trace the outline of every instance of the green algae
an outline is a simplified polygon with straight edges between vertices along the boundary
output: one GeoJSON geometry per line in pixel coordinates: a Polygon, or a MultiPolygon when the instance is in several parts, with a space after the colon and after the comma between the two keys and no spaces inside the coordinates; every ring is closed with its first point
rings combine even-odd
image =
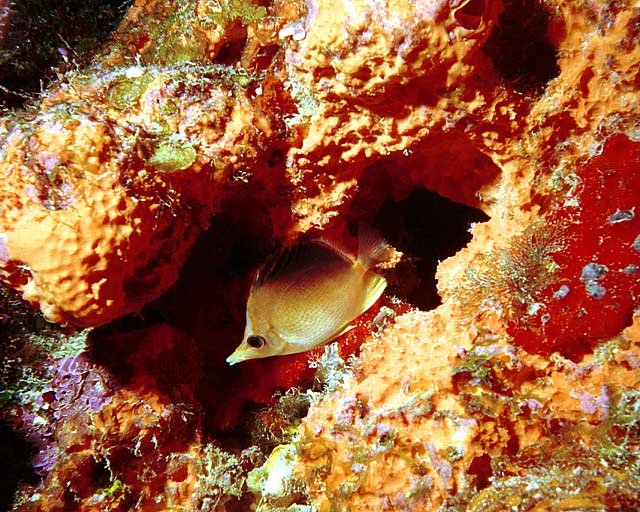
{"type": "Polygon", "coordinates": [[[153,13],[144,20],[143,25],[132,27],[131,34],[134,38],[143,41],[154,41],[153,46],[147,48],[141,54],[135,57],[144,65],[157,64],[164,66],[169,66],[189,62],[204,62],[207,57],[207,36],[197,28],[204,21],[196,15],[197,5],[193,0],[174,4],[159,4],[153,13]],[[171,12],[166,9],[173,9],[171,12]]]}
{"type": "Polygon", "coordinates": [[[616,353],[617,353],[621,350],[625,350],[629,348],[630,342],[623,337],[625,336],[618,336],[608,340],[604,341],[594,348],[593,355],[594,356],[591,365],[601,365],[609,361],[615,360],[616,353]]]}
{"type": "Polygon", "coordinates": [[[144,73],[138,77],[123,77],[116,80],[109,88],[106,94],[108,104],[119,110],[127,110],[133,106],[147,89],[153,78],[149,73],[144,73]]]}
{"type": "Polygon", "coordinates": [[[337,389],[352,372],[350,365],[340,356],[337,343],[332,343],[325,346],[323,352],[317,359],[310,361],[309,367],[317,369],[315,378],[322,388],[322,394],[327,394],[332,392],[337,389]]]}
{"type": "Polygon", "coordinates": [[[127,496],[129,489],[127,485],[123,483],[120,479],[115,478],[114,479],[112,475],[109,484],[105,487],[96,491],[95,496],[102,498],[102,501],[108,501],[117,502],[124,501],[127,496]]]}
{"type": "Polygon", "coordinates": [[[215,495],[218,489],[223,495],[239,497],[242,495],[246,477],[242,469],[239,458],[222,450],[213,444],[209,444],[205,446],[204,456],[201,462],[199,474],[200,489],[206,493],[215,495]]]}
{"type": "Polygon", "coordinates": [[[158,142],[148,162],[152,166],[157,170],[161,172],[174,172],[187,169],[192,166],[197,157],[197,152],[195,148],[187,142],[174,137],[168,137],[158,142]]]}
{"type": "Polygon", "coordinates": [[[243,25],[248,25],[259,21],[266,16],[267,11],[264,6],[256,5],[248,0],[228,0],[219,2],[211,2],[207,4],[203,13],[198,12],[199,6],[192,1],[179,4],[174,12],[163,18],[150,22],[146,29],[149,35],[150,40],[155,41],[155,47],[150,51],[142,55],[142,62],[146,64],[160,64],[168,66],[189,62],[202,63],[208,60],[209,43],[205,30],[225,30],[230,23],[239,22],[243,25]]]}
{"type": "MultiPolygon", "coordinates": [[[[281,394],[276,396],[276,403],[256,413],[251,424],[252,442],[262,450],[271,450],[271,454],[265,463],[251,471],[247,478],[247,488],[254,493],[259,501],[257,510],[263,512],[288,511],[310,512],[316,509],[310,503],[307,483],[296,478],[293,473],[293,467],[297,459],[298,449],[304,449],[305,441],[300,439],[299,424],[306,415],[310,405],[319,401],[336,390],[351,373],[351,367],[339,354],[337,344],[333,343],[325,346],[322,354],[316,359],[310,362],[310,367],[316,369],[314,388],[305,391],[299,388],[292,388],[281,394]]],[[[395,435],[390,432],[376,438],[378,448],[383,451],[395,444],[395,435]]],[[[320,465],[313,471],[321,479],[324,468],[320,465]]],[[[362,457],[368,457],[370,450],[363,450],[362,457]]]]}
{"type": "Polygon", "coordinates": [[[174,65],[187,62],[197,62],[205,60],[207,48],[207,42],[205,38],[197,32],[189,34],[178,32],[172,32],[164,38],[153,55],[153,62],[160,63],[167,65],[174,65]]]}
{"type": "Polygon", "coordinates": [[[254,469],[248,473],[246,481],[247,487],[251,492],[260,497],[262,503],[268,503],[272,506],[288,506],[300,501],[306,501],[307,495],[305,485],[294,477],[294,469],[296,458],[296,450],[294,445],[289,444],[276,446],[264,464],[254,469]]]}
{"type": "Polygon", "coordinates": [[[563,249],[566,243],[567,233],[563,226],[548,223],[543,220],[527,226],[523,232],[512,237],[506,246],[492,251],[482,256],[477,263],[469,266],[466,270],[461,284],[454,293],[455,298],[464,306],[467,311],[480,312],[496,310],[509,318],[521,322],[526,322],[527,315],[535,313],[540,306],[535,298],[548,286],[556,281],[556,272],[559,268],[552,256],[563,249]]]}
{"type": "Polygon", "coordinates": [[[603,421],[588,433],[594,438],[594,446],[602,459],[607,461],[609,466],[620,470],[633,469],[640,480],[640,391],[629,389],[612,389],[609,407],[607,415],[603,421]]]}
{"type": "Polygon", "coordinates": [[[186,463],[193,467],[197,483],[191,500],[196,506],[195,510],[227,510],[225,504],[242,498],[247,489],[248,468],[255,467],[263,462],[264,458],[256,447],[249,447],[237,454],[231,453],[212,443],[207,443],[201,455],[195,456],[188,454],[176,454],[171,462],[179,467],[186,463]]]}
{"type": "Polygon", "coordinates": [[[481,351],[475,346],[464,358],[461,363],[453,367],[452,371],[452,375],[458,375],[456,374],[466,373],[476,380],[481,381],[487,377],[491,370],[489,366],[485,363],[489,362],[490,357],[488,353],[481,351]]]}
{"type": "Polygon", "coordinates": [[[289,128],[309,121],[314,116],[318,109],[318,104],[311,88],[297,79],[295,73],[289,64],[288,68],[290,79],[284,82],[284,86],[291,96],[295,103],[297,110],[295,114],[289,116],[285,119],[285,123],[289,128]]]}
{"type": "Polygon", "coordinates": [[[239,20],[244,26],[259,21],[266,16],[267,12],[264,6],[255,5],[251,0],[223,0],[211,2],[205,14],[207,20],[218,25],[223,26],[232,21],[239,20]]]}
{"type": "Polygon", "coordinates": [[[539,505],[544,502],[544,510],[634,510],[637,504],[637,492],[640,481],[637,477],[629,478],[604,466],[600,461],[595,460],[588,464],[573,461],[546,465],[529,469],[523,475],[509,476],[493,480],[490,486],[478,494],[467,507],[449,507],[445,505],[441,510],[451,512],[455,510],[470,512],[497,512],[505,510],[531,511],[540,510],[539,505]]]}

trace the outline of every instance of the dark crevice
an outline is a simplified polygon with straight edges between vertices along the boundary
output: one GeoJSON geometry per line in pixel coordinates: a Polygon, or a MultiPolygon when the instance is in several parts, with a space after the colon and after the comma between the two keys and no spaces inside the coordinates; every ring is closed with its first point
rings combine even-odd
{"type": "MultiPolygon", "coordinates": [[[[94,332],[92,352],[94,360],[110,368],[125,382],[132,376],[120,369],[135,348],[143,345],[160,328],[172,333],[177,347],[174,357],[164,366],[139,360],[136,364],[162,384],[158,386],[171,395],[170,387],[183,375],[195,384],[194,398],[204,412],[203,427],[206,436],[220,437],[222,431],[236,428],[228,438],[240,443],[251,433],[246,426],[257,408],[281,384],[270,377],[273,368],[286,368],[286,356],[261,360],[259,364],[230,366],[224,361],[241,340],[245,322],[246,301],[255,271],[277,246],[275,229],[282,230],[288,220],[289,192],[286,182],[278,183],[278,176],[284,176],[287,147],[271,147],[261,160],[262,172],[244,182],[223,201],[209,228],[195,243],[175,285],[162,296],[144,307],[139,315],[118,320],[94,332]],[[279,208],[273,204],[273,197],[282,203],[279,208]],[[269,175],[269,181],[260,178],[269,175]]],[[[352,210],[344,213],[356,232],[359,219],[374,226],[394,246],[407,254],[398,268],[387,272],[390,283],[389,292],[423,309],[432,309],[440,302],[434,285],[437,262],[453,255],[470,241],[469,224],[488,219],[480,210],[447,199],[433,192],[405,184],[400,194],[390,194],[385,178],[394,181],[394,175],[383,165],[375,167],[361,183],[363,196],[355,198],[357,214],[352,210]]],[[[481,159],[475,153],[470,161],[459,157],[457,179],[481,165],[480,177],[465,179],[465,187],[476,189],[495,176],[492,167],[483,168],[481,159]]],[[[414,166],[440,162],[440,151],[426,155],[402,157],[402,161],[414,166]]],[[[473,192],[459,191],[456,196],[474,198],[473,192]]],[[[437,183],[447,191],[449,186],[438,176],[437,183]]],[[[388,162],[397,169],[398,162],[388,162]]]]}
{"type": "Polygon", "coordinates": [[[35,450],[27,441],[5,424],[0,423],[0,510],[9,510],[13,501],[19,482],[30,484],[37,484],[38,478],[31,464],[31,459],[35,450]]]}
{"type": "Polygon", "coordinates": [[[259,48],[256,55],[251,59],[250,64],[246,67],[254,73],[262,72],[268,69],[272,64],[281,47],[278,45],[267,45],[259,48]]]}
{"type": "Polygon", "coordinates": [[[469,30],[475,30],[479,27],[486,8],[486,0],[469,0],[468,2],[456,11],[455,16],[456,20],[460,23],[461,26],[469,30]]]}
{"type": "Polygon", "coordinates": [[[54,2],[47,0],[19,0],[0,8],[0,87],[0,107],[21,107],[29,95],[37,92],[58,74],[82,62],[83,56],[105,41],[117,26],[132,1],[128,0],[61,0],[54,2]]]}
{"type": "Polygon", "coordinates": [[[472,223],[484,222],[490,219],[479,207],[490,209],[493,202],[492,196],[484,191],[499,178],[501,171],[491,159],[472,145],[464,136],[453,133],[441,138],[437,137],[394,158],[379,160],[366,168],[359,177],[359,191],[352,201],[348,217],[353,232],[360,223],[372,225],[395,247],[406,254],[400,264],[389,273],[389,292],[423,310],[433,309],[441,303],[436,290],[436,271],[439,262],[452,256],[468,244],[472,237],[469,228],[472,223]]]}
{"type": "Polygon", "coordinates": [[[471,241],[470,223],[487,221],[489,217],[479,210],[450,200],[427,190],[415,190],[406,199],[398,201],[386,200],[379,209],[373,221],[374,227],[379,230],[390,244],[405,254],[401,262],[393,271],[389,292],[394,294],[422,310],[434,309],[441,303],[436,288],[436,271],[439,262],[453,255],[471,241]]]}
{"type": "Polygon", "coordinates": [[[560,71],[557,62],[557,48],[549,41],[550,14],[541,0],[510,0],[506,2],[505,8],[484,47],[484,51],[491,59],[499,75],[517,91],[523,93],[534,93],[541,92],[549,81],[558,76],[560,71]]]}
{"type": "Polygon", "coordinates": [[[272,168],[282,168],[285,164],[285,156],[282,150],[276,148],[271,151],[268,155],[266,159],[266,163],[267,167],[272,168]]]}
{"type": "Polygon", "coordinates": [[[232,66],[233,65],[240,61],[242,54],[247,42],[246,29],[243,37],[229,42],[221,47],[214,61],[219,64],[232,66]]]}
{"type": "Polygon", "coordinates": [[[468,474],[474,476],[475,476],[475,485],[477,490],[481,490],[489,486],[491,478],[493,474],[491,463],[491,458],[488,454],[484,454],[473,459],[468,469],[468,474]]]}
{"type": "MultiPolygon", "coordinates": [[[[136,372],[145,371],[155,378],[160,389],[171,395],[170,387],[180,385],[181,380],[199,381],[195,396],[205,411],[205,431],[219,433],[214,425],[209,431],[209,422],[216,424],[219,415],[224,415],[225,406],[220,405],[220,401],[236,383],[238,368],[229,366],[224,360],[233,350],[241,338],[244,326],[246,301],[253,273],[273,249],[271,221],[266,206],[258,201],[253,194],[226,201],[221,212],[214,217],[208,230],[201,234],[192,247],[178,280],[166,293],[143,308],[139,315],[129,315],[92,331],[92,359],[106,366],[123,382],[128,382],[136,372]],[[152,339],[160,330],[171,334],[179,345],[171,361],[151,362],[143,358],[137,361],[135,368],[123,363],[147,339],[152,339]]],[[[274,154],[274,166],[280,159],[274,154]]]]}

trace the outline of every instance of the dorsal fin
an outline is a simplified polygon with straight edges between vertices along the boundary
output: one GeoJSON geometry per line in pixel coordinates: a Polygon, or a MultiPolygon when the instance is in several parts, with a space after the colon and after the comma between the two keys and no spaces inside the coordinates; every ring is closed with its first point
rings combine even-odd
{"type": "Polygon", "coordinates": [[[327,264],[327,259],[335,261],[342,260],[349,265],[353,265],[357,262],[351,255],[339,246],[323,238],[319,238],[297,243],[290,247],[283,247],[273,252],[258,271],[255,276],[252,288],[259,286],[284,277],[288,274],[303,272],[310,266],[327,264]]]}
{"type": "Polygon", "coordinates": [[[310,242],[324,247],[328,249],[349,263],[354,264],[356,260],[350,252],[344,247],[335,241],[329,240],[326,238],[319,237],[311,240],[310,242]]]}
{"type": "Polygon", "coordinates": [[[322,255],[318,252],[318,248],[323,248],[335,257],[339,258],[351,265],[359,264],[367,270],[374,268],[377,264],[386,261],[393,250],[381,236],[381,235],[371,228],[361,227],[358,238],[358,251],[357,258],[348,250],[335,241],[320,237],[298,243],[290,247],[282,247],[272,252],[257,272],[252,286],[255,287],[267,283],[275,277],[289,271],[295,271],[297,265],[305,263],[305,255],[317,260],[317,258],[326,258],[328,254],[322,255]]]}
{"type": "Polygon", "coordinates": [[[364,268],[371,269],[393,257],[394,250],[386,241],[378,231],[371,227],[361,224],[358,228],[358,250],[357,259],[364,268]]]}
{"type": "Polygon", "coordinates": [[[271,253],[257,272],[252,286],[260,285],[268,281],[273,276],[283,269],[287,267],[298,251],[299,245],[295,245],[290,247],[281,247],[271,253]]]}

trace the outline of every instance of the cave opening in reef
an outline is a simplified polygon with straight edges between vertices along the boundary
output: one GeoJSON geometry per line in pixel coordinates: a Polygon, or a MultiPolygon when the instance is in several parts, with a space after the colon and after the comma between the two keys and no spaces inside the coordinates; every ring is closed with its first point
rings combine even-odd
{"type": "MultiPolygon", "coordinates": [[[[276,189],[284,191],[279,205],[274,205],[271,194],[264,194],[264,183],[254,180],[226,198],[207,229],[194,244],[174,286],[160,297],[143,308],[140,315],[123,318],[95,331],[91,336],[93,357],[126,382],[139,370],[121,362],[137,359],[132,354],[147,338],[157,336],[159,324],[164,337],[174,339],[175,349],[167,349],[163,365],[152,363],[157,354],[146,354],[149,363],[144,371],[168,393],[187,382],[195,385],[193,397],[203,410],[203,431],[229,448],[249,446],[253,434],[256,412],[273,401],[274,392],[295,388],[302,389],[314,385],[315,370],[309,368],[310,353],[253,360],[230,367],[225,360],[241,341],[245,322],[246,301],[255,271],[278,245],[276,232],[284,233],[283,227],[274,225],[290,207],[286,183],[276,189]]],[[[489,158],[474,148],[462,136],[431,144],[423,150],[395,159],[384,159],[366,168],[360,176],[358,193],[326,227],[327,233],[343,233],[344,226],[355,236],[359,225],[370,225],[404,255],[396,268],[384,271],[390,284],[384,300],[400,299],[397,313],[408,305],[424,310],[434,309],[440,302],[436,287],[436,270],[439,262],[454,255],[471,241],[470,225],[475,222],[484,222],[489,218],[477,207],[491,208],[491,199],[482,197],[480,192],[499,175],[499,170],[489,158]],[[409,177],[426,166],[439,171],[429,173],[429,182],[417,183],[409,177]]],[[[352,329],[355,341],[341,340],[341,347],[354,343],[352,353],[357,353],[360,341],[371,328],[369,324],[376,314],[372,307],[371,318],[362,320],[366,325],[352,329]]],[[[285,162],[276,154],[266,165],[284,172],[285,162]]],[[[317,231],[302,237],[323,235],[317,231]]]]}
{"type": "Polygon", "coordinates": [[[444,138],[435,137],[427,143],[373,163],[365,168],[358,180],[358,190],[347,213],[347,223],[354,233],[359,224],[372,225],[395,248],[405,254],[399,264],[387,274],[390,285],[386,293],[395,295],[406,303],[425,311],[436,308],[441,302],[436,289],[436,272],[438,263],[454,255],[471,241],[473,223],[487,222],[496,198],[489,192],[501,175],[501,170],[492,159],[477,148],[463,134],[451,134],[444,138]]]}
{"type": "Polygon", "coordinates": [[[559,75],[558,51],[553,42],[555,32],[563,32],[564,28],[559,26],[543,2],[539,0],[507,0],[505,4],[505,8],[485,45],[484,50],[492,61],[499,76],[515,90],[521,93],[541,93],[547,83],[559,75]]]}
{"type": "Polygon", "coordinates": [[[404,253],[404,257],[394,270],[390,279],[389,293],[393,294],[421,310],[432,310],[441,303],[436,287],[436,272],[439,262],[453,255],[468,244],[472,236],[470,229],[472,223],[488,221],[488,216],[478,209],[451,200],[425,189],[416,189],[405,198],[397,201],[386,199],[377,211],[373,220],[373,225],[392,246],[404,253]]]}

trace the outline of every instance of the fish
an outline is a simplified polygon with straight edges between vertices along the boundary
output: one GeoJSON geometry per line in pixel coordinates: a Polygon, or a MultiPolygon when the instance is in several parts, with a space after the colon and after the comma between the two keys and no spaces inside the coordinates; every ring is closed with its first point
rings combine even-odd
{"type": "Polygon", "coordinates": [[[356,257],[329,240],[321,238],[299,243],[292,247],[275,252],[258,271],[250,288],[246,311],[246,325],[242,342],[226,360],[231,365],[252,359],[303,352],[331,341],[350,328],[351,322],[371,307],[381,296],[387,285],[387,280],[373,269],[394,249],[379,235],[370,228],[360,230],[356,257]]]}

